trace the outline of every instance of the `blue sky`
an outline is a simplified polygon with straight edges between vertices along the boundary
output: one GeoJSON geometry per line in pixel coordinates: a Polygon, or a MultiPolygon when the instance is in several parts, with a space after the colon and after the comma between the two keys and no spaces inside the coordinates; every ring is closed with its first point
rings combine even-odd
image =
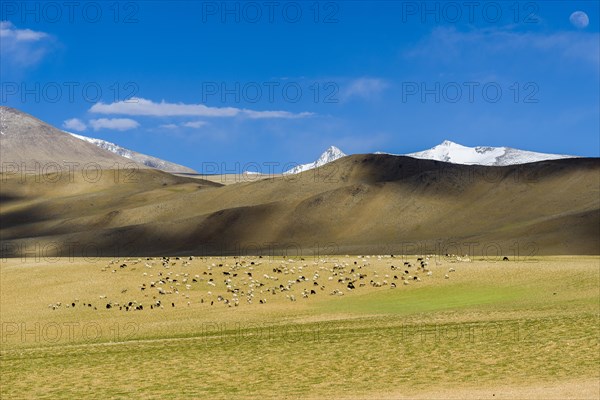
{"type": "Polygon", "coordinates": [[[477,2],[417,2],[407,1],[285,2],[142,1],[64,3],[6,1],[1,4],[1,104],[21,109],[54,125],[81,134],[108,140],[132,149],[202,170],[205,162],[225,163],[228,169],[251,162],[312,162],[328,145],[336,145],[348,154],[378,151],[405,153],[427,149],[447,139],[466,145],[508,146],[536,151],[599,157],[600,153],[600,59],[599,10],[598,1],[477,2]]]}

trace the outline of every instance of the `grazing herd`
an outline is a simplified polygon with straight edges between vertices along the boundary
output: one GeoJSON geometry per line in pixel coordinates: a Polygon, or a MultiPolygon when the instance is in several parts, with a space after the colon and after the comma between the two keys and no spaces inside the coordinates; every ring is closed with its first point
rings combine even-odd
{"type": "MultiPolygon", "coordinates": [[[[306,259],[302,258],[224,257],[176,257],[121,259],[112,259],[101,268],[100,272],[113,274],[115,287],[120,289],[110,296],[99,294],[82,302],[77,299],[49,304],[49,308],[55,310],[60,308],[130,312],[182,307],[210,307],[219,306],[229,308],[255,304],[263,305],[280,300],[292,302],[325,296],[342,296],[358,291],[365,287],[397,289],[401,285],[415,285],[434,276],[434,268],[437,274],[443,270],[442,261],[435,261],[435,267],[430,267],[430,256],[417,257],[415,261],[407,261],[407,257],[389,255],[385,256],[353,256],[306,259]],[[129,284],[133,275],[139,282],[135,288],[129,284]],[[121,275],[127,273],[127,279],[121,275]]],[[[449,268],[443,278],[449,279],[455,268],[449,268]]],[[[465,261],[466,257],[453,257],[450,262],[465,261]]]]}

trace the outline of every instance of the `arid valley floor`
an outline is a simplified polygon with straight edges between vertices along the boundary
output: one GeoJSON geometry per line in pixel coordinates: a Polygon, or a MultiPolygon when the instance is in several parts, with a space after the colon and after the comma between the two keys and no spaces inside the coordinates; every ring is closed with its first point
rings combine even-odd
{"type": "Polygon", "coordinates": [[[268,176],[172,174],[138,163],[73,136],[15,108],[1,107],[0,170],[0,398],[5,399],[232,399],[416,399],[599,399],[600,390],[600,158],[560,158],[504,165],[472,165],[386,154],[352,154],[300,173],[268,176]]]}
{"type": "Polygon", "coordinates": [[[389,398],[578,399],[597,398],[600,389],[598,320],[600,296],[598,256],[570,256],[524,257],[503,261],[495,258],[423,257],[424,268],[415,256],[337,256],[316,257],[173,257],[22,259],[4,259],[0,264],[2,342],[1,353],[1,398],[323,398],[389,398]]]}

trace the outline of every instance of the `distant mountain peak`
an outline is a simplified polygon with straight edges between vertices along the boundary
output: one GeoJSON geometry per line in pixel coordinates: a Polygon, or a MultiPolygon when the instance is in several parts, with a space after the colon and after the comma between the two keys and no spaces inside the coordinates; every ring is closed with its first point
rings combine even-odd
{"type": "Polygon", "coordinates": [[[330,162],[342,157],[346,156],[346,154],[341,151],[338,147],[332,145],[324,152],[321,155],[317,161],[317,164],[321,163],[321,164],[330,162]]]}
{"type": "Polygon", "coordinates": [[[110,142],[103,140],[80,135],[64,131],[67,133],[78,139],[82,140],[95,145],[98,147],[131,160],[144,165],[148,167],[174,173],[198,173],[190,168],[154,157],[139,153],[110,142]]]}
{"type": "Polygon", "coordinates": [[[286,174],[295,174],[317,168],[334,161],[347,155],[337,147],[332,145],[326,149],[315,162],[299,165],[283,173],[286,174]]]}
{"type": "Polygon", "coordinates": [[[469,147],[445,139],[442,143],[430,149],[405,155],[413,158],[428,159],[458,164],[475,165],[498,166],[521,164],[546,160],[569,158],[576,157],[568,155],[541,153],[505,147],[493,147],[485,146],[469,147]]]}
{"type": "Polygon", "coordinates": [[[339,148],[333,145],[332,145],[328,147],[328,149],[324,152],[339,153],[344,154],[339,148]]]}
{"type": "Polygon", "coordinates": [[[0,106],[0,159],[4,162],[12,162],[24,165],[28,168],[37,168],[41,165],[55,163],[61,167],[66,166],[65,162],[71,163],[74,168],[78,169],[89,163],[94,163],[104,168],[114,168],[115,164],[126,162],[123,157],[99,148],[89,143],[85,143],[33,116],[24,112],[10,107],[0,106]]]}
{"type": "MultiPolygon", "coordinates": [[[[516,149],[508,147],[495,147],[485,146],[469,147],[446,139],[439,144],[427,150],[402,155],[422,159],[427,159],[457,164],[495,166],[501,166],[527,163],[548,160],[567,158],[573,158],[577,156],[554,154],[541,153],[516,149]]],[[[317,168],[343,157],[347,155],[337,147],[332,145],[325,150],[315,162],[299,165],[283,173],[285,174],[295,174],[317,168]]],[[[390,153],[378,152],[374,154],[388,154],[390,153]]]]}
{"type": "Polygon", "coordinates": [[[461,146],[459,144],[449,140],[444,140],[443,142],[438,145],[439,146],[448,146],[457,145],[461,146]]]}

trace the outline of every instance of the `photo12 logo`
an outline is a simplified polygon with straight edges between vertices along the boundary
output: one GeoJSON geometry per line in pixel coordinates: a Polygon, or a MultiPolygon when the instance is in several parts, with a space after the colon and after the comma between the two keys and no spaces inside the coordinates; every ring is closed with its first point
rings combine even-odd
{"type": "Polygon", "coordinates": [[[380,254],[396,254],[404,261],[409,261],[410,255],[425,255],[433,261],[438,262],[465,262],[470,263],[474,261],[495,263],[507,261],[520,262],[537,262],[541,252],[537,242],[529,241],[511,240],[500,242],[488,241],[484,242],[453,239],[443,239],[415,241],[399,241],[395,243],[379,246],[376,251],[380,254]]]}
{"type": "Polygon", "coordinates": [[[203,322],[200,327],[200,337],[206,344],[212,344],[216,340],[223,344],[241,344],[255,342],[282,342],[286,343],[313,342],[321,341],[323,336],[331,333],[329,329],[323,328],[318,323],[308,324],[291,324],[273,325],[268,323],[242,322],[216,322],[203,322]]]}
{"type": "Polygon", "coordinates": [[[140,6],[141,2],[127,1],[2,1],[0,5],[0,20],[24,23],[92,23],[109,22],[127,24],[139,23],[140,6]]]}
{"type": "Polygon", "coordinates": [[[423,103],[471,103],[481,102],[493,104],[505,101],[516,103],[531,104],[536,104],[540,102],[539,96],[540,88],[536,82],[514,82],[509,85],[503,85],[500,83],[491,81],[485,82],[468,81],[466,82],[442,82],[406,81],[401,83],[401,93],[402,103],[418,102],[423,103]]]}
{"type": "Polygon", "coordinates": [[[539,23],[539,4],[535,2],[522,2],[516,1],[508,2],[486,1],[465,1],[461,2],[453,1],[403,1],[401,7],[401,23],[418,22],[423,24],[430,23],[467,23],[471,24],[481,22],[491,24],[501,23],[524,24],[532,24],[539,23]]]}
{"type": "Polygon", "coordinates": [[[195,252],[197,257],[207,257],[227,255],[228,256],[250,258],[250,259],[259,258],[272,261],[280,258],[297,259],[304,261],[310,259],[316,260],[340,253],[340,248],[338,244],[334,242],[317,242],[308,244],[295,242],[257,242],[253,241],[237,242],[206,242],[199,245],[195,252]]]}
{"type": "Polygon", "coordinates": [[[285,81],[243,82],[218,82],[214,81],[210,82],[202,82],[201,89],[201,97],[203,104],[212,101],[217,101],[223,103],[244,103],[253,104],[261,102],[271,103],[270,104],[283,102],[286,103],[298,103],[304,99],[317,103],[339,103],[338,95],[340,91],[339,86],[336,82],[311,82],[305,83],[283,80],[285,81]]]}
{"type": "Polygon", "coordinates": [[[136,82],[131,81],[125,82],[114,82],[108,85],[93,81],[83,82],[72,81],[64,82],[27,82],[3,81],[0,85],[0,103],[5,104],[8,102],[20,102],[24,104],[41,103],[52,103],[67,102],[71,104],[83,102],[93,104],[103,101],[110,102],[118,102],[122,101],[134,103],[138,101],[136,97],[140,90],[136,82]]]}
{"type": "Polygon", "coordinates": [[[201,175],[218,177],[219,183],[227,183],[228,181],[239,182],[253,182],[265,180],[272,181],[276,178],[281,178],[287,181],[294,181],[299,179],[297,175],[287,172],[302,164],[294,162],[283,163],[266,161],[261,163],[251,161],[244,163],[236,162],[232,163],[222,162],[201,162],[201,175]]]}
{"type": "Polygon", "coordinates": [[[64,160],[60,163],[56,162],[38,163],[28,164],[24,162],[3,162],[0,166],[0,183],[14,181],[22,184],[27,182],[34,183],[56,183],[60,182],[67,183],[83,182],[92,184],[100,182],[103,178],[108,179],[116,184],[123,183],[134,183],[138,182],[140,178],[139,174],[140,166],[134,162],[121,164],[122,163],[115,162],[109,165],[101,165],[95,162],[83,163],[72,161],[64,160]]]}
{"type": "MultiPolygon", "coordinates": [[[[94,264],[98,262],[104,257],[121,257],[130,254],[139,254],[139,247],[132,242],[125,232],[121,231],[112,234],[113,243],[82,242],[75,240],[46,241],[26,240],[3,240],[0,244],[0,263],[10,262],[47,264],[58,263],[87,263],[94,264]]],[[[15,226],[16,217],[8,216],[6,220],[6,227],[15,226]]],[[[119,215],[113,212],[109,217],[119,215]]]]}
{"type": "Polygon", "coordinates": [[[139,324],[133,322],[119,323],[112,323],[107,326],[103,326],[96,322],[63,321],[59,322],[30,322],[8,321],[1,324],[0,337],[2,344],[14,342],[27,343],[66,343],[87,342],[106,341],[113,342],[126,341],[134,338],[140,328],[139,324]]]}
{"type": "Polygon", "coordinates": [[[330,24],[339,23],[341,2],[325,1],[300,2],[294,1],[265,1],[261,2],[249,1],[205,1],[201,3],[202,23],[217,22],[224,23],[246,23],[250,24],[263,23],[289,23],[293,24],[306,21],[314,23],[330,24]]]}
{"type": "Polygon", "coordinates": [[[504,342],[504,343],[515,342],[532,342],[536,340],[536,335],[540,328],[534,321],[522,320],[512,320],[514,321],[441,324],[403,324],[400,328],[400,340],[402,344],[409,345],[421,345],[428,344],[436,346],[445,343],[463,343],[482,344],[504,342]]]}

